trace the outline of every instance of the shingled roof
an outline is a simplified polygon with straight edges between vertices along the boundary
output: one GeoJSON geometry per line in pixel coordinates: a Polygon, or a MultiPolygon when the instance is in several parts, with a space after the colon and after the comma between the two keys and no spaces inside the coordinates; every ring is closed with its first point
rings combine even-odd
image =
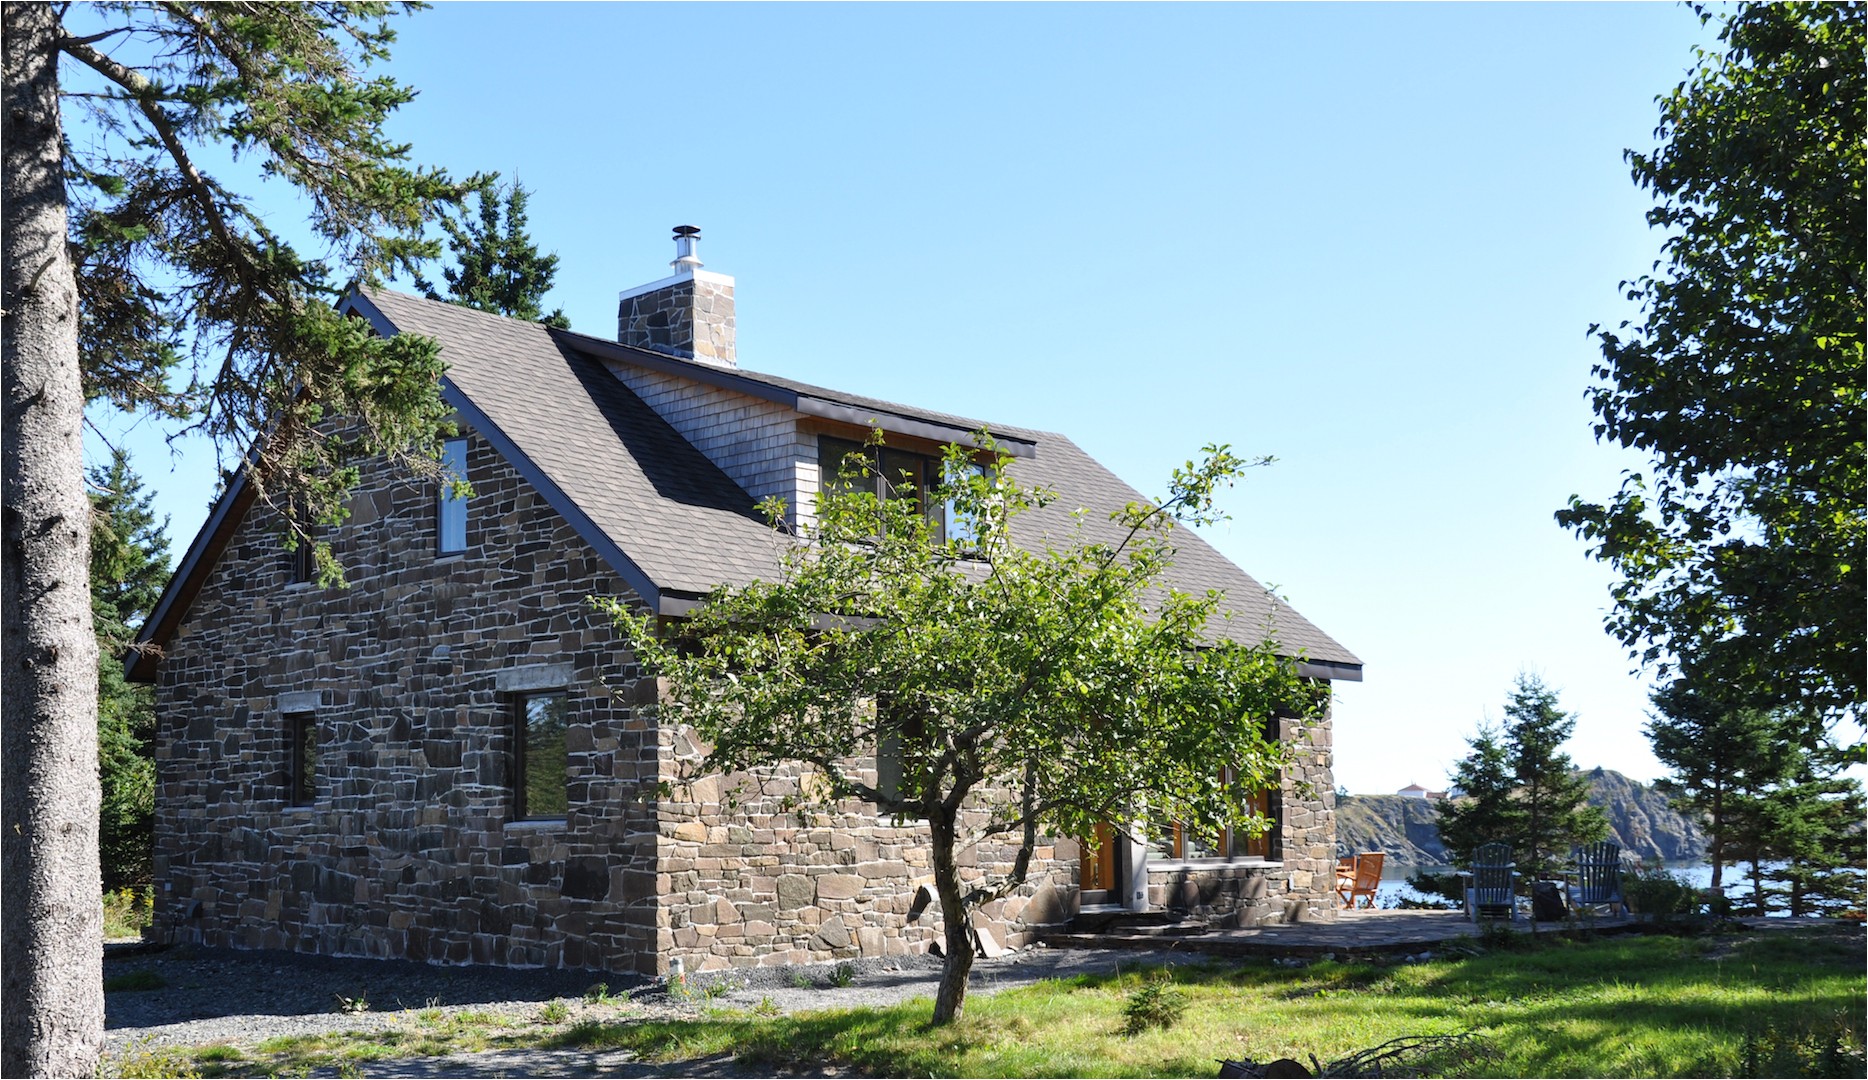
{"type": "MultiPolygon", "coordinates": [[[[1060,498],[1025,521],[1031,540],[1061,540],[1080,528],[1086,540],[1120,539],[1108,512],[1144,498],[1062,435],[994,424],[842,392],[770,375],[712,365],[387,290],[352,295],[347,307],[386,334],[411,333],[436,339],[447,367],[442,394],[476,432],[489,441],[651,606],[665,614],[682,614],[713,588],[775,576],[784,539],[764,522],[749,495],[614,375],[611,364],[634,364],[781,403],[801,413],[951,441],[986,427],[1015,459],[1013,470],[1023,482],[1051,488],[1060,498]]],[[[1168,583],[1186,591],[1222,590],[1226,618],[1214,630],[1243,642],[1274,638],[1285,654],[1302,658],[1314,676],[1359,680],[1361,661],[1189,530],[1180,530],[1168,583]]],[[[236,482],[187,553],[170,589],[144,629],[147,640],[165,640],[244,508],[236,482]]]]}

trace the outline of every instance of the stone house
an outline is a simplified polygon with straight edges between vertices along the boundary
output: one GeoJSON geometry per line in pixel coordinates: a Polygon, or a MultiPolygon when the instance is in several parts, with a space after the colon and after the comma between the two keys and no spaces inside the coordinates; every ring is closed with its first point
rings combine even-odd
{"type": "MultiPolygon", "coordinates": [[[[888,469],[924,469],[944,443],[967,440],[982,423],[740,369],[735,354],[734,279],[702,269],[686,232],[673,275],[621,294],[617,340],[546,328],[388,291],[354,293],[347,308],[385,334],[416,333],[438,340],[449,368],[443,388],[461,423],[445,459],[471,483],[471,496],[368,465],[346,522],[327,536],[347,570],[348,588],[322,588],[283,542],[277,515],[237,476],[192,543],[129,661],[131,677],[155,684],[158,703],[155,932],[162,940],[423,961],[663,972],[678,957],[691,970],[922,951],[940,934],[914,897],[927,868],[924,829],[895,826],[856,804],[802,823],[769,799],[729,804],[714,780],[655,793],[696,750],[683,734],[655,723],[656,681],[642,677],[588,597],[616,595],[678,620],[719,583],[741,583],[775,572],[778,540],[755,506],[776,495],[795,521],[810,511],[823,465],[876,427],[885,432],[888,469]]],[[[1197,839],[1167,825],[1148,837],[1044,840],[1027,887],[984,913],[997,940],[1016,946],[1083,910],[1172,910],[1232,922],[1334,917],[1331,743],[1328,717],[1307,725],[1284,722],[1296,764],[1264,804],[1278,824],[1269,837],[1197,839]]],[[[1190,533],[1182,533],[1174,575],[1181,588],[1225,590],[1235,633],[1275,631],[1314,680],[1360,679],[1360,660],[1190,533]]],[[[991,424],[1022,478],[1059,491],[1058,507],[1115,508],[1142,497],[1061,435],[991,424]]],[[[969,874],[1010,866],[1011,849],[968,852],[969,874]]]]}

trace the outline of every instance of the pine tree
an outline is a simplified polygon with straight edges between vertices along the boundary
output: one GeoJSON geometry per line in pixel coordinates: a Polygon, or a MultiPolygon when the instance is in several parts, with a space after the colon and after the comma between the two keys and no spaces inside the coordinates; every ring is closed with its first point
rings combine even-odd
{"type": "Polygon", "coordinates": [[[98,708],[99,772],[102,791],[99,826],[99,845],[103,884],[107,890],[150,881],[154,791],[153,745],[155,716],[152,687],[126,681],[123,665],[124,652],[158,600],[169,575],[166,523],[158,523],[150,507],[152,499],[122,451],[115,451],[108,465],[90,470],[93,511],[90,559],[94,632],[98,642],[98,708]]]}
{"type": "Polygon", "coordinates": [[[1574,731],[1575,717],[1558,709],[1558,695],[1533,675],[1520,675],[1506,710],[1504,735],[1518,789],[1514,797],[1521,817],[1521,829],[1513,845],[1519,849],[1518,866],[1525,877],[1554,875],[1567,858],[1572,845],[1599,839],[1606,833],[1607,822],[1600,810],[1586,803],[1590,783],[1561,749],[1574,731]]]}
{"type": "Polygon", "coordinates": [[[516,181],[508,185],[496,185],[476,191],[477,211],[469,216],[464,207],[460,213],[441,218],[455,264],[442,270],[448,293],[443,297],[432,283],[417,273],[416,284],[429,299],[447,301],[525,321],[537,321],[562,330],[571,327],[561,308],[543,316],[542,303],[553,282],[559,261],[557,254],[540,255],[526,228],[529,192],[516,181]]]}
{"type": "Polygon", "coordinates": [[[1489,841],[1510,842],[1518,867],[1525,879],[1551,874],[1562,865],[1571,845],[1601,838],[1606,833],[1607,821],[1599,810],[1587,804],[1588,777],[1576,771],[1569,757],[1559,749],[1574,730],[1574,718],[1557,708],[1557,695],[1534,676],[1520,674],[1500,727],[1483,727],[1469,742],[1469,753],[1456,765],[1452,778],[1461,795],[1440,807],[1440,831],[1457,866],[1465,866],[1474,848],[1489,841]]]}
{"type": "Polygon", "coordinates": [[[1521,814],[1512,797],[1517,784],[1510,757],[1497,729],[1487,724],[1468,740],[1468,753],[1455,765],[1451,779],[1456,796],[1443,802],[1439,809],[1438,828],[1454,866],[1467,867],[1473,851],[1484,843],[1515,838],[1522,830],[1521,814]]]}
{"type": "Polygon", "coordinates": [[[1722,887],[1724,866],[1736,856],[1742,800],[1761,791],[1768,781],[1766,772],[1780,752],[1776,743],[1782,724],[1767,710],[1729,706],[1682,678],[1655,692],[1651,698],[1657,712],[1650,715],[1646,730],[1656,757],[1673,772],[1656,784],[1676,809],[1699,819],[1708,834],[1707,857],[1712,866],[1711,887],[1722,887]]]}

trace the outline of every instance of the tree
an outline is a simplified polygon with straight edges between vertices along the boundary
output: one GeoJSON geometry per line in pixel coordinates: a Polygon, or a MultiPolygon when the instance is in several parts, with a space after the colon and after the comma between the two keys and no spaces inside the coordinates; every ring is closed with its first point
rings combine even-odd
{"type": "Polygon", "coordinates": [[[560,308],[542,316],[542,302],[554,279],[559,260],[557,254],[541,255],[526,229],[526,209],[530,193],[516,181],[509,185],[478,190],[477,221],[464,211],[441,219],[456,266],[442,268],[449,295],[443,297],[430,282],[417,273],[416,284],[430,300],[443,300],[521,320],[539,322],[564,330],[571,324],[560,308]]]}
{"type": "Polygon", "coordinates": [[[1784,909],[1790,916],[1839,915],[1846,911],[1862,911],[1864,904],[1864,800],[1861,782],[1841,774],[1854,757],[1831,745],[1812,751],[1790,742],[1794,757],[1786,779],[1763,796],[1760,816],[1767,826],[1761,847],[1775,860],[1761,876],[1775,884],[1784,909]]]}
{"type": "Polygon", "coordinates": [[[1647,664],[1743,692],[1755,705],[1861,719],[1864,705],[1864,563],[1865,509],[1863,297],[1864,207],[1864,10],[1854,4],[1748,4],[1723,17],[1723,55],[1705,55],[1688,79],[1662,100],[1657,151],[1626,154],[1635,183],[1655,193],[1648,223],[1669,233],[1653,272],[1624,285],[1643,317],[1612,332],[1592,327],[1602,347],[1592,397],[1597,436],[1653,455],[1654,476],[1631,473],[1606,505],[1575,497],[1556,516],[1620,574],[1607,628],[1647,664]]]}
{"type": "Polygon", "coordinates": [[[1440,807],[1440,832],[1457,864],[1462,866],[1474,848],[1488,841],[1503,840],[1512,843],[1517,864],[1526,878],[1552,874],[1559,868],[1573,844],[1598,840],[1606,833],[1606,821],[1600,810],[1586,803],[1590,782],[1559,749],[1574,730],[1574,717],[1557,709],[1557,695],[1533,675],[1520,674],[1505,710],[1505,721],[1498,727],[1483,727],[1469,742],[1469,754],[1456,765],[1453,777],[1463,796],[1440,807]]]}
{"type": "Polygon", "coordinates": [[[1517,785],[1508,752],[1496,727],[1484,724],[1468,742],[1468,754],[1453,766],[1450,797],[1439,806],[1438,829],[1454,866],[1467,867],[1474,849],[1488,842],[1515,838],[1521,830],[1520,813],[1512,797],[1517,785]]]}
{"type": "Polygon", "coordinates": [[[1276,786],[1283,752],[1266,730],[1273,717],[1307,717],[1320,702],[1271,641],[1245,646],[1207,632],[1218,595],[1191,596],[1162,588],[1176,524],[1214,520],[1213,493],[1247,464],[1220,447],[1175,473],[1168,498],[1119,510],[1120,542],[1043,539],[1020,518],[1053,496],[1018,484],[1013,465],[981,432],[982,458],[949,446],[935,491],[883,486],[896,497],[877,497],[873,459],[851,454],[838,481],[819,494],[813,536],[785,546],[779,580],[717,590],[675,637],[662,637],[652,615],[608,604],[646,672],[666,678],[661,724],[690,725],[709,746],[696,772],[772,776],[783,762],[811,770],[796,790],[801,808],[859,800],[896,819],[925,823],[943,926],[944,967],[933,1019],[945,1024],[960,1017],[974,953],[969,931],[973,912],[1024,885],[1039,834],[1090,837],[1098,825],[1167,816],[1206,832],[1225,824],[1262,832],[1270,823],[1249,809],[1253,793],[1276,786]],[[989,840],[1017,845],[1006,873],[967,879],[958,861],[967,848],[989,840]],[[927,507],[952,507],[955,526],[942,533],[929,522],[927,507]],[[869,774],[865,748],[877,749],[877,771],[869,774]]]}
{"type": "Polygon", "coordinates": [[[156,413],[199,430],[242,458],[254,490],[269,501],[282,491],[313,520],[341,517],[356,458],[379,453],[413,463],[438,458],[435,439],[448,413],[437,392],[441,365],[434,343],[400,335],[384,339],[334,309],[344,276],[372,279],[436,253],[420,231],[436,205],[459,200],[461,185],[407,164],[407,147],[387,140],[382,124],[413,92],[362,70],[388,55],[387,4],[5,4],[2,38],[5,254],[0,255],[0,351],[4,351],[0,468],[6,510],[0,560],[6,666],[0,680],[0,855],[8,896],[0,917],[0,964],[4,965],[0,1066],[9,1075],[95,1075],[102,1038],[98,832],[97,663],[88,571],[90,511],[84,487],[81,430],[87,400],[156,413]],[[249,199],[203,169],[200,149],[212,144],[284,181],[301,196],[321,255],[302,255],[249,199]],[[66,131],[65,103],[82,108],[83,132],[66,131]],[[346,420],[342,433],[322,423],[334,413],[346,420]]]}
{"type": "Polygon", "coordinates": [[[152,500],[122,451],[114,451],[109,465],[90,470],[92,517],[90,570],[93,622],[98,645],[98,727],[100,791],[99,842],[103,886],[109,890],[150,880],[154,785],[153,745],[155,714],[152,688],[126,681],[122,660],[138,629],[155,606],[168,579],[168,539],[149,506],[152,500]]]}
{"type": "Polygon", "coordinates": [[[1707,830],[1707,858],[1712,866],[1711,888],[1719,889],[1723,882],[1723,868],[1734,848],[1739,801],[1760,787],[1760,768],[1778,756],[1781,724],[1769,711],[1728,706],[1681,678],[1651,695],[1656,712],[1650,715],[1646,730],[1657,759],[1673,773],[1656,784],[1677,810],[1696,816],[1707,830]]]}

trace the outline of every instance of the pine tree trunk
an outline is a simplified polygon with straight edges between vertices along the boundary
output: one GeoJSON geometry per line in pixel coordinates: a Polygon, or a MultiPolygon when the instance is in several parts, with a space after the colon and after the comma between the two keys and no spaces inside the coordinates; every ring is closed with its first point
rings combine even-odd
{"type": "Polygon", "coordinates": [[[945,1025],[957,1020],[961,1015],[974,959],[974,952],[961,891],[955,854],[956,825],[952,819],[938,818],[930,821],[932,857],[936,889],[942,907],[944,960],[933,1019],[934,1025],[945,1025]]]}
{"type": "Polygon", "coordinates": [[[0,580],[5,625],[0,649],[0,866],[6,893],[0,912],[0,955],[4,966],[0,1066],[6,1076],[96,1076],[103,1032],[96,714],[97,664],[88,583],[89,505],[83,485],[82,400],[77,342],[77,295],[69,256],[56,64],[62,30],[53,4],[7,3],[4,7],[4,108],[0,112],[0,143],[4,148],[4,252],[0,254],[0,390],[4,395],[4,428],[0,432],[4,501],[0,580]]]}

